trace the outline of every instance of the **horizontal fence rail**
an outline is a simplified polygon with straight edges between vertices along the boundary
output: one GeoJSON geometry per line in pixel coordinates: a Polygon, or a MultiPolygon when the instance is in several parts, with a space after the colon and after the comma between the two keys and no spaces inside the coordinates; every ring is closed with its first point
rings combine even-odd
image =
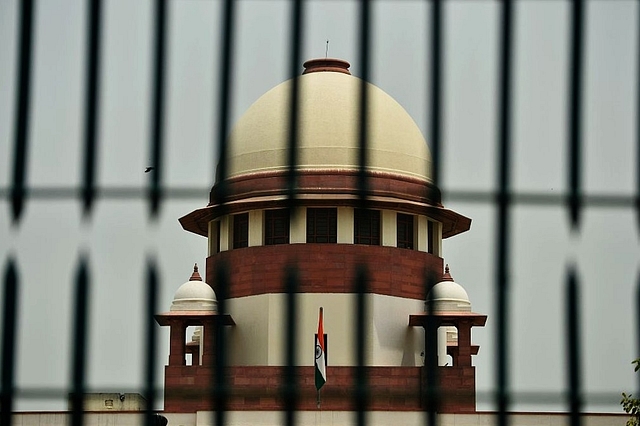
{"type": "MultiPolygon", "coordinates": [[[[556,194],[513,190],[513,87],[517,1],[495,1],[499,6],[499,45],[497,61],[496,190],[443,190],[444,200],[486,205],[494,208],[496,222],[494,241],[495,363],[495,388],[491,393],[478,392],[478,400],[493,400],[499,426],[509,425],[509,410],[516,401],[556,402],[560,398],[565,399],[572,426],[580,424],[585,400],[606,400],[609,394],[585,395],[582,377],[581,280],[575,264],[566,270],[564,327],[568,368],[564,392],[516,392],[511,389],[510,340],[510,311],[513,281],[513,253],[511,245],[514,207],[523,206],[552,206],[567,209],[572,235],[579,235],[585,209],[634,209],[640,234],[640,133],[636,111],[635,195],[585,193],[583,183],[584,73],[586,8],[588,1],[570,0],[568,62],[566,191],[556,194]]],[[[10,181],[0,192],[18,233],[30,201],[78,201],[85,221],[91,224],[97,204],[118,200],[147,200],[149,221],[157,220],[163,205],[175,200],[201,200],[211,187],[171,187],[166,182],[167,139],[163,130],[167,106],[167,48],[171,22],[169,0],[153,1],[152,89],[149,104],[150,114],[148,150],[154,169],[147,186],[107,186],[98,182],[100,100],[104,21],[103,0],[86,0],[86,34],[84,108],[81,173],[79,186],[33,186],[28,183],[33,63],[34,15],[39,2],[19,1],[14,124],[10,181]]],[[[73,339],[69,387],[65,389],[34,387],[17,388],[15,381],[20,290],[24,283],[14,257],[4,260],[3,285],[1,424],[11,424],[16,398],[55,399],[71,397],[71,425],[83,425],[83,396],[87,390],[87,353],[92,283],[90,252],[80,256],[74,283],[73,339]]],[[[239,1],[221,0],[220,40],[217,64],[219,93],[216,102],[214,163],[217,162],[215,196],[224,209],[230,192],[226,180],[229,174],[228,139],[233,101],[234,66],[239,1]]],[[[445,54],[443,9],[447,0],[425,0],[428,6],[429,53],[428,57],[429,141],[433,160],[432,183],[442,185],[444,58],[445,54]]],[[[287,174],[287,206],[293,212],[298,203],[299,109],[302,97],[297,78],[302,58],[309,1],[290,0],[287,67],[291,80],[287,174]]],[[[155,425],[159,421],[155,409],[160,393],[154,374],[157,362],[158,337],[153,315],[158,312],[160,277],[158,260],[151,255],[146,264],[145,304],[141,308],[145,338],[144,371],[145,425],[155,425]]],[[[370,274],[365,265],[359,265],[352,287],[356,296],[353,308],[353,351],[356,361],[354,392],[355,424],[366,425],[371,400],[366,367],[366,319],[370,274]]],[[[296,371],[297,324],[299,275],[295,264],[289,265],[286,275],[286,325],[284,385],[278,390],[284,401],[283,424],[295,425],[300,402],[296,371]]],[[[374,1],[358,0],[357,37],[361,84],[358,109],[365,112],[369,101],[365,84],[371,76],[374,1]]],[[[216,323],[217,352],[215,358],[215,382],[209,394],[215,408],[214,425],[227,424],[230,389],[224,374],[228,362],[222,321],[216,323]]],[[[367,115],[362,113],[359,125],[357,194],[359,206],[366,207],[370,201],[367,115]]],[[[427,386],[424,404],[425,424],[435,425],[440,393],[437,376],[437,353],[430,351],[424,355],[427,386]]],[[[225,263],[215,270],[219,312],[226,312],[231,272],[225,263]]],[[[640,355],[640,277],[635,311],[637,351],[640,355]]],[[[434,321],[427,325],[428,347],[436,348],[434,321]]],[[[638,53],[636,106],[640,112],[640,57],[638,53]]],[[[437,277],[424,276],[424,287],[430,290],[437,277]]],[[[428,305],[427,317],[432,319],[433,306],[428,305]]],[[[636,22],[640,28],[640,12],[636,22]]]]}

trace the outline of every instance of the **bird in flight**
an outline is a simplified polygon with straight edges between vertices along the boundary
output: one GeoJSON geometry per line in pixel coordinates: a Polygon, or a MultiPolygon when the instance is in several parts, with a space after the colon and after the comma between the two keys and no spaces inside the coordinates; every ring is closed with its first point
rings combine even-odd
{"type": "Polygon", "coordinates": [[[143,172],[147,173],[155,169],[153,168],[155,167],[146,167],[145,171],[143,172]]]}

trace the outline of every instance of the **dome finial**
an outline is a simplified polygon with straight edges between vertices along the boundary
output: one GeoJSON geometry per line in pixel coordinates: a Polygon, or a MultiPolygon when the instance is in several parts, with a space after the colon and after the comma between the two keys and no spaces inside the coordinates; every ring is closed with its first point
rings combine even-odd
{"type": "Polygon", "coordinates": [[[190,281],[202,281],[202,279],[198,271],[198,268],[197,263],[195,263],[193,272],[189,280],[190,281]]]}
{"type": "Polygon", "coordinates": [[[450,269],[448,264],[445,265],[445,270],[444,274],[442,278],[442,281],[454,281],[451,275],[450,274],[450,269]]]}
{"type": "Polygon", "coordinates": [[[303,74],[307,74],[317,72],[335,72],[347,74],[351,75],[349,69],[350,63],[341,59],[331,58],[319,58],[306,61],[303,65],[304,69],[303,74]]]}

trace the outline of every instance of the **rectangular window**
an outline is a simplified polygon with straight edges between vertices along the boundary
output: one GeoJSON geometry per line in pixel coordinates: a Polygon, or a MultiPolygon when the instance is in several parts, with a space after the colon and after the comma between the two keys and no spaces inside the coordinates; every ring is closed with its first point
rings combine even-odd
{"type": "Polygon", "coordinates": [[[233,249],[248,247],[248,230],[249,224],[248,213],[242,213],[244,214],[233,215],[233,249]]]}
{"type": "Polygon", "coordinates": [[[307,243],[337,243],[337,208],[307,208],[307,243]]]}
{"type": "Polygon", "coordinates": [[[363,209],[354,209],[354,244],[376,245],[380,245],[380,211],[363,209]]]}
{"type": "Polygon", "coordinates": [[[408,215],[399,213],[397,215],[397,247],[401,248],[414,249],[414,218],[412,215],[408,215]]]}
{"type": "Polygon", "coordinates": [[[287,209],[282,209],[278,210],[265,210],[265,245],[288,244],[289,242],[290,223],[289,210],[287,209]]]}
{"type": "Polygon", "coordinates": [[[428,253],[433,254],[434,252],[434,224],[432,221],[428,221],[427,224],[427,241],[428,245],[427,250],[428,253]]]}

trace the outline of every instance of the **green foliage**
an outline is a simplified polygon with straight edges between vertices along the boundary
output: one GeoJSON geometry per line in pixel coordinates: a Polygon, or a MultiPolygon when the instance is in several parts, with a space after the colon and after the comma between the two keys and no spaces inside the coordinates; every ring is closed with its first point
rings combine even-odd
{"type": "MultiPolygon", "coordinates": [[[[621,404],[625,412],[631,416],[625,425],[629,426],[640,426],[640,398],[634,398],[631,394],[627,394],[623,392],[622,397],[621,404]]],[[[635,365],[634,372],[638,372],[640,369],[640,357],[631,362],[635,365]]]]}

